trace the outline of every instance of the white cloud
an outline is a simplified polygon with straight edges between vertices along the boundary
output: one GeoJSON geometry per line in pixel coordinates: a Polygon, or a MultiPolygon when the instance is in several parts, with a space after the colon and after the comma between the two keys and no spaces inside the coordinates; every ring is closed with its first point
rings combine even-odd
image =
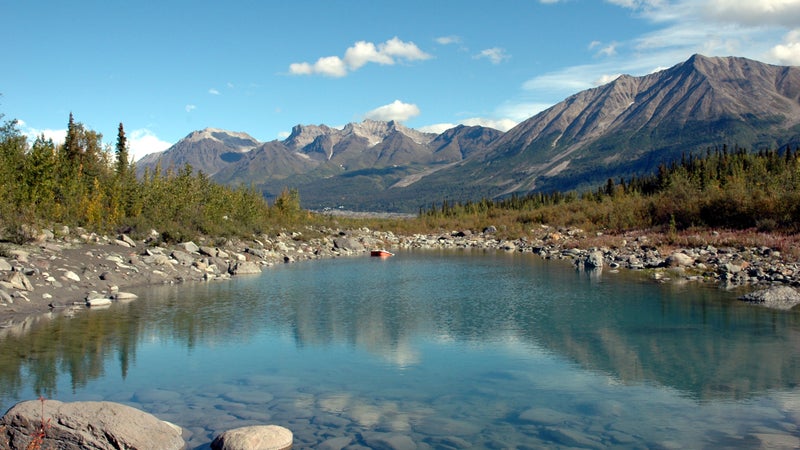
{"type": "Polygon", "coordinates": [[[772,48],[771,54],[776,60],[782,64],[795,65],[800,65],[800,28],[787,34],[784,38],[784,42],[772,48]]]}
{"type": "Polygon", "coordinates": [[[460,122],[463,124],[469,126],[480,126],[492,128],[502,131],[507,131],[517,125],[519,123],[517,121],[509,119],[470,118],[460,122]]]}
{"type": "Polygon", "coordinates": [[[216,89],[212,88],[210,89],[209,89],[208,93],[212,95],[220,95],[220,92],[216,89]]]}
{"type": "Polygon", "coordinates": [[[734,23],[748,26],[779,25],[791,27],[800,24],[800,1],[796,0],[709,0],[703,9],[707,16],[722,22],[734,23]]]}
{"type": "Polygon", "coordinates": [[[510,58],[510,54],[509,56],[504,49],[497,47],[492,48],[482,50],[482,51],[473,57],[477,59],[484,58],[488,59],[494,64],[499,64],[503,61],[510,58]]]}
{"type": "Polygon", "coordinates": [[[379,45],[380,52],[390,56],[409,61],[430,59],[432,57],[420,49],[412,42],[404,42],[397,37],[395,37],[379,45]]]}
{"type": "Polygon", "coordinates": [[[385,121],[395,120],[401,122],[405,121],[420,114],[420,109],[414,104],[409,104],[396,100],[390,104],[381,106],[370,111],[365,114],[366,119],[385,121]]]}
{"type": "Polygon", "coordinates": [[[457,44],[461,43],[461,39],[459,36],[453,35],[449,35],[451,36],[442,36],[435,39],[436,42],[441,45],[446,45],[457,44]]]}
{"type": "Polygon", "coordinates": [[[599,86],[604,85],[617,79],[622,74],[615,74],[611,75],[607,74],[605,74],[600,77],[594,81],[594,86],[599,86]]]}
{"type": "Polygon", "coordinates": [[[377,45],[366,41],[359,41],[345,51],[344,57],[333,56],[321,57],[313,65],[307,62],[293,63],[289,65],[289,73],[293,75],[309,75],[316,74],[333,77],[342,77],[353,71],[357,70],[368,63],[376,63],[382,65],[392,65],[403,61],[407,62],[428,59],[432,57],[420,49],[412,42],[405,42],[395,37],[377,45]]]}
{"type": "Polygon", "coordinates": [[[25,135],[28,140],[29,144],[33,144],[34,141],[41,136],[45,136],[43,138],[52,140],[55,145],[60,145],[64,143],[67,129],[39,129],[28,127],[24,121],[18,119],[17,123],[21,133],[25,135]]]}
{"type": "Polygon", "coordinates": [[[607,56],[605,57],[613,56],[617,54],[617,50],[616,50],[618,43],[614,42],[602,48],[597,52],[598,56],[607,56]]]}
{"type": "Polygon", "coordinates": [[[439,123],[420,127],[417,128],[417,130],[422,132],[440,134],[450,129],[455,128],[459,124],[449,123],[439,123]]]}
{"type": "Polygon", "coordinates": [[[491,128],[505,132],[517,125],[517,121],[509,119],[472,118],[461,120],[458,124],[450,123],[443,123],[433,124],[417,128],[419,131],[440,134],[459,125],[472,126],[481,126],[491,128]]]}
{"type": "Polygon", "coordinates": [[[356,70],[369,62],[377,63],[383,65],[389,65],[394,64],[393,58],[387,53],[379,51],[377,47],[373,43],[364,41],[359,41],[345,51],[344,61],[351,70],[356,70]]]}
{"type": "Polygon", "coordinates": [[[128,134],[127,139],[130,153],[133,160],[137,161],[147,154],[163,151],[169,148],[172,144],[160,139],[151,131],[147,129],[137,129],[128,134]]]}
{"type": "Polygon", "coordinates": [[[338,57],[334,56],[320,58],[314,65],[312,70],[315,72],[326,76],[337,77],[341,77],[347,75],[347,69],[344,62],[338,57]]]}
{"type": "Polygon", "coordinates": [[[193,104],[188,104],[185,106],[185,110],[188,114],[188,112],[191,112],[197,108],[197,106],[193,104]]]}
{"type": "Polygon", "coordinates": [[[294,75],[309,75],[314,73],[313,66],[308,63],[304,62],[302,63],[294,63],[290,64],[289,72],[294,75]]]}
{"type": "Polygon", "coordinates": [[[569,66],[543,73],[536,73],[523,83],[521,94],[497,108],[496,115],[522,121],[575,93],[613,80],[620,74],[639,76],[659,71],[684,61],[696,52],[709,56],[740,56],[778,64],[800,65],[800,0],[605,0],[607,3],[631,10],[630,17],[647,23],[649,31],[624,41],[603,42],[598,40],[588,43],[588,50],[602,57],[589,64],[569,66]]]}
{"type": "Polygon", "coordinates": [[[520,122],[525,120],[552,106],[555,103],[532,102],[515,101],[511,102],[507,102],[497,108],[497,116],[504,117],[516,122],[520,122]]]}

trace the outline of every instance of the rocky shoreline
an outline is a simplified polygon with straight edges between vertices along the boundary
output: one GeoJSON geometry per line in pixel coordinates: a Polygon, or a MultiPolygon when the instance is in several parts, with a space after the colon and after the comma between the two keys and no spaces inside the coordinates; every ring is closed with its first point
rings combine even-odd
{"type": "MultiPolygon", "coordinates": [[[[264,267],[294,261],[364,254],[375,248],[414,249],[473,249],[533,253],[547,259],[571,259],[578,269],[643,271],[657,282],[688,281],[717,283],[726,288],[747,286],[754,289],[778,286],[800,287],[800,264],[783,257],[779,251],[766,247],[740,248],[707,246],[661,250],[645,235],[627,238],[619,237],[609,246],[593,246],[592,237],[578,229],[557,229],[543,227],[535,238],[501,239],[493,227],[477,232],[468,231],[400,236],[389,231],[314,229],[244,240],[207,240],[168,245],[159,242],[159,234],[154,230],[148,238],[136,241],[125,235],[109,237],[65,228],[57,231],[45,230],[36,233],[32,243],[24,246],[0,244],[0,327],[8,327],[28,316],[59,310],[76,311],[90,306],[133,297],[125,291],[138,286],[224,280],[243,274],[260,273],[264,267]]],[[[797,302],[782,303],[782,309],[792,308],[797,302]]],[[[763,303],[758,299],[750,296],[749,301],[763,303]]]]}
{"type": "MultiPolygon", "coordinates": [[[[364,228],[353,230],[313,229],[245,240],[202,240],[171,245],[160,242],[158,232],[138,241],[126,235],[110,237],[64,228],[55,233],[51,230],[39,231],[30,245],[0,244],[0,334],[24,332],[26,321],[43,313],[78,314],[82,310],[136,298],[129,290],[148,285],[225,280],[244,274],[255,274],[272,265],[305,260],[369,254],[372,249],[448,249],[532,253],[546,259],[572,260],[576,270],[609,271],[629,270],[638,271],[656,282],[685,282],[716,283],[725,288],[742,288],[749,292],[742,300],[785,311],[799,305],[800,265],[769,247],[735,247],[706,245],[692,248],[674,248],[656,245],[656,239],[642,234],[601,239],[607,245],[597,245],[599,234],[590,235],[578,229],[557,229],[542,227],[536,237],[511,240],[500,238],[496,229],[490,227],[479,232],[465,231],[404,236],[364,228]]],[[[147,438],[160,443],[145,442],[141,448],[183,448],[182,430],[151,415],[120,404],[105,402],[80,402],[69,404],[42,399],[19,403],[0,420],[7,442],[21,443],[16,448],[26,448],[38,435],[71,449],[65,442],[97,442],[96,448],[117,448],[108,442],[135,442],[142,429],[161,429],[158,435],[149,432],[147,438]],[[82,424],[63,431],[59,419],[44,433],[42,415],[82,424]],[[115,421],[98,424],[93,421],[94,410],[114,411],[115,421]]],[[[226,431],[216,438],[210,448],[241,449],[259,448],[251,442],[278,442],[274,448],[290,448],[292,441],[292,432],[273,424],[226,431]]]]}

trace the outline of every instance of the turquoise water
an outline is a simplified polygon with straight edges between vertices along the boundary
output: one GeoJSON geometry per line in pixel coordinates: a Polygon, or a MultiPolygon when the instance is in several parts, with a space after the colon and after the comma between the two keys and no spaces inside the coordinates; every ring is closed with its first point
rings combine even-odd
{"type": "Polygon", "coordinates": [[[141,408],[185,428],[190,448],[206,448],[216,433],[240,426],[268,423],[284,425],[295,433],[295,448],[732,448],[800,446],[800,313],[776,312],[736,302],[735,294],[699,284],[658,284],[632,273],[580,273],[565,262],[545,261],[528,253],[402,252],[390,259],[353,257],[276,266],[259,275],[226,282],[143,289],[139,300],[69,317],[59,316],[30,325],[25,333],[6,333],[0,342],[0,398],[3,407],[40,395],[61,400],[113,400],[141,408]]]}

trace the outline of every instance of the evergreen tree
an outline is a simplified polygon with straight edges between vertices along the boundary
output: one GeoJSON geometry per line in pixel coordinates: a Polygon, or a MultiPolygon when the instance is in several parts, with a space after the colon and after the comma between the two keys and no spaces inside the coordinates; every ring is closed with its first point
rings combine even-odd
{"type": "Polygon", "coordinates": [[[124,177],[128,169],[129,163],[129,156],[126,136],[122,123],[119,124],[116,147],[116,172],[118,176],[124,177]]]}
{"type": "Polygon", "coordinates": [[[77,160],[78,152],[76,138],[76,128],[72,112],[70,112],[69,117],[67,131],[63,148],[63,152],[67,162],[74,164],[77,160]]]}

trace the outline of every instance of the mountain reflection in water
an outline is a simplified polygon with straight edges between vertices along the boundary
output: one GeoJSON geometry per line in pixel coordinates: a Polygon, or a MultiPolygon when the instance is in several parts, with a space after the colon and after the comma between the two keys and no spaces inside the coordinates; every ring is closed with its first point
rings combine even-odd
{"type": "Polygon", "coordinates": [[[800,378],[800,314],[772,311],[734,302],[733,295],[708,286],[653,284],[634,274],[606,273],[598,277],[580,273],[560,262],[546,262],[527,254],[404,253],[391,260],[337,259],[267,269],[263,275],[229,282],[143,289],[139,300],[100,311],[83,311],[71,317],[57,314],[35,318],[0,332],[0,397],[6,407],[27,387],[48,398],[56,397],[58,374],[67,374],[73,391],[104,375],[108,361],[116,360],[124,380],[142,342],[163,341],[191,349],[252,340],[264,332],[292,338],[297,348],[322,347],[343,344],[369,352],[399,367],[411,367],[424,361],[419,339],[477,345],[508,342],[528,352],[554,355],[577,363],[581,368],[605,374],[622,383],[658,383],[695,399],[742,399],[771,390],[795,389],[800,378]]]}

